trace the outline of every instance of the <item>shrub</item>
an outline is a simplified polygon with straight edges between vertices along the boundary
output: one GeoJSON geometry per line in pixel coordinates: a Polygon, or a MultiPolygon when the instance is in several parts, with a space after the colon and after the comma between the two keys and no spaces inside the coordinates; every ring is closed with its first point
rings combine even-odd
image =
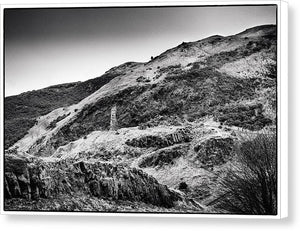
{"type": "Polygon", "coordinates": [[[235,106],[229,106],[231,107],[226,106],[222,108],[219,109],[215,119],[216,120],[224,124],[231,126],[235,126],[240,127],[251,130],[259,130],[268,125],[272,124],[272,120],[268,118],[267,118],[262,114],[260,114],[262,109],[262,104],[254,104],[256,105],[248,106],[241,105],[235,106]],[[256,115],[256,110],[258,111],[258,115],[256,115]]]}
{"type": "Polygon", "coordinates": [[[187,186],[186,182],[181,182],[178,187],[180,191],[181,190],[186,190],[188,188],[188,184],[187,186]]]}
{"type": "Polygon", "coordinates": [[[275,64],[268,64],[266,65],[267,71],[266,76],[272,79],[276,79],[277,77],[277,65],[275,64]]]}
{"type": "Polygon", "coordinates": [[[138,77],[136,81],[139,82],[149,82],[151,81],[147,78],[143,76],[139,76],[141,77],[138,77]]]}
{"type": "Polygon", "coordinates": [[[71,114],[70,112],[67,114],[65,114],[61,116],[59,116],[55,119],[52,121],[51,122],[47,127],[47,129],[51,129],[55,128],[57,123],[65,118],[71,114]]]}
{"type": "Polygon", "coordinates": [[[243,142],[237,150],[237,157],[238,161],[235,167],[229,170],[226,176],[220,181],[221,188],[215,207],[227,211],[231,213],[242,214],[277,215],[277,159],[276,136],[268,134],[260,134],[254,139],[243,142]]]}

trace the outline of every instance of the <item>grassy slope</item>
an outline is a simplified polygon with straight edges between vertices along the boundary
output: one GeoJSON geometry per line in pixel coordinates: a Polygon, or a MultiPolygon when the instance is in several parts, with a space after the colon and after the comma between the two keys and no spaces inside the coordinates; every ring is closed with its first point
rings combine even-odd
{"type": "Polygon", "coordinates": [[[6,97],[4,101],[5,109],[5,148],[9,147],[14,143],[25,135],[30,127],[32,127],[39,116],[44,115],[59,107],[65,107],[78,102],[94,92],[118,75],[107,73],[99,77],[83,82],[58,85],[39,90],[27,92],[19,95],[6,97]]]}
{"type": "MultiPolygon", "coordinates": [[[[164,81],[153,85],[135,86],[124,90],[115,95],[103,98],[98,101],[94,104],[88,105],[77,115],[77,119],[66,125],[52,138],[51,145],[55,148],[57,148],[97,130],[108,130],[110,121],[110,112],[112,104],[117,104],[117,114],[119,127],[152,126],[156,126],[159,120],[166,120],[172,116],[174,125],[186,119],[192,121],[207,115],[214,115],[217,120],[222,113],[229,114],[228,119],[235,115],[236,111],[232,107],[232,113],[221,109],[229,104],[241,100],[247,101],[256,100],[256,89],[267,87],[275,84],[275,81],[267,82],[261,79],[238,79],[221,73],[209,68],[204,69],[192,70],[178,74],[166,77],[164,81]]],[[[236,126],[247,126],[248,129],[259,129],[271,122],[262,115],[256,119],[250,119],[254,114],[255,105],[251,107],[244,109],[246,112],[240,120],[243,120],[236,126]]],[[[223,115],[223,122],[226,120],[223,115]]]]}
{"type": "MultiPolygon", "coordinates": [[[[71,129],[73,138],[65,140],[73,140],[95,130],[107,129],[109,125],[110,109],[113,103],[118,103],[118,119],[121,127],[140,125],[153,121],[158,114],[165,119],[175,116],[192,120],[199,118],[207,114],[215,112],[218,104],[222,105],[241,100],[255,100],[258,96],[256,90],[267,89],[261,95],[276,88],[276,78],[268,82],[255,77],[248,80],[237,79],[225,73],[232,71],[232,67],[223,72],[218,70],[227,64],[232,64],[235,70],[236,62],[248,58],[252,55],[261,52],[269,58],[273,59],[276,52],[276,31],[274,26],[268,26],[264,29],[270,32],[260,32],[262,27],[253,28],[235,36],[224,37],[216,36],[196,42],[183,44],[164,53],[147,64],[147,65],[162,57],[167,53],[174,53],[176,57],[170,57],[166,59],[183,60],[196,57],[201,50],[205,48],[205,53],[212,52],[209,56],[200,62],[188,63],[193,68],[189,71],[182,71],[185,67],[180,64],[178,68],[173,69],[169,66],[159,69],[158,72],[166,72],[168,76],[164,81],[150,85],[130,87],[118,93],[101,99],[95,104],[89,105],[80,113],[71,129]],[[246,37],[258,31],[261,35],[246,37]],[[195,53],[191,52],[199,45],[201,49],[196,49],[195,53]]],[[[38,115],[43,115],[58,107],[66,106],[77,102],[94,91],[93,87],[101,85],[88,82],[70,87],[63,87],[61,91],[54,88],[47,88],[46,92],[38,92],[28,93],[5,100],[6,109],[5,114],[5,146],[7,147],[19,140],[34,123],[38,115]],[[29,97],[30,93],[34,96],[29,97]]],[[[66,135],[70,129],[67,124],[58,135],[66,135]]],[[[233,114],[228,117],[229,123],[236,116],[233,114]]],[[[254,112],[246,110],[247,117],[251,116],[254,112]]],[[[258,128],[255,124],[251,124],[250,130],[258,128]]],[[[244,117],[239,118],[240,124],[244,123],[244,117]]],[[[254,65],[262,69],[263,63],[254,65]]],[[[133,64],[128,66],[131,70],[136,64],[133,64]]],[[[115,84],[125,84],[120,81],[115,84]]]]}

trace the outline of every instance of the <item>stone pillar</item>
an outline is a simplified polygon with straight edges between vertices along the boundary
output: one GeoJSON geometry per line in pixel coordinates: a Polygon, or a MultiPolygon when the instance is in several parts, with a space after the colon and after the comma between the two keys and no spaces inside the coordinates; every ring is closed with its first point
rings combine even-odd
{"type": "Polygon", "coordinates": [[[117,111],[117,107],[115,104],[111,109],[111,115],[110,126],[110,130],[112,131],[116,131],[117,129],[117,117],[116,115],[117,111]]]}

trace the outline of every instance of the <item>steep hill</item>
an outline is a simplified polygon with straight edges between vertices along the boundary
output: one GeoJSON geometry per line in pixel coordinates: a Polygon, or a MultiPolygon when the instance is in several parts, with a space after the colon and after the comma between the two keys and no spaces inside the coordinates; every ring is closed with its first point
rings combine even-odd
{"type": "MultiPolygon", "coordinates": [[[[274,102],[269,102],[267,91],[275,95],[276,79],[274,75],[274,66],[276,62],[276,26],[263,26],[261,27],[253,28],[235,36],[224,37],[214,36],[196,42],[184,43],[165,52],[147,63],[129,66],[128,70],[114,78],[95,92],[78,103],[69,107],[61,108],[46,115],[37,120],[37,124],[31,129],[27,135],[16,144],[23,150],[29,150],[38,140],[37,146],[53,150],[65,143],[82,137],[95,130],[107,129],[109,124],[110,108],[113,104],[118,104],[119,122],[121,127],[135,126],[152,121],[158,116],[175,116],[188,119],[200,118],[206,115],[213,115],[217,118],[222,116],[221,120],[232,124],[232,117],[238,117],[236,121],[244,122],[239,124],[235,121],[234,125],[241,126],[252,130],[260,129],[274,120],[274,102]],[[256,115],[256,119],[252,119],[255,108],[263,107],[260,116],[256,115]],[[231,113],[221,107],[234,104],[231,113]],[[250,109],[242,105],[246,102],[251,104],[250,109]],[[242,116],[236,115],[234,111],[242,111],[242,116]]],[[[33,148],[34,152],[41,149],[33,148]]],[[[123,66],[115,68],[122,70],[123,66]]]]}
{"type": "MultiPolygon", "coordinates": [[[[5,125],[6,147],[10,147],[8,153],[28,156],[44,163],[66,161],[72,165],[78,163],[88,163],[97,168],[107,164],[117,173],[112,175],[116,183],[112,191],[135,194],[137,186],[126,178],[131,172],[140,171],[143,184],[155,185],[153,194],[158,199],[154,200],[146,195],[136,201],[163,207],[167,198],[167,206],[179,211],[183,209],[201,212],[206,211],[219,212],[205,206],[215,199],[216,187],[227,168],[236,163],[235,147],[243,142],[246,136],[250,140],[265,132],[273,134],[276,129],[276,89],[277,83],[276,64],[277,28],[273,25],[265,25],[249,29],[236,35],[225,37],[217,35],[193,42],[184,42],[145,63],[136,63],[130,62],[111,69],[101,77],[84,82],[51,87],[42,90],[11,97],[5,99],[5,125]],[[118,131],[110,130],[111,108],[117,106],[118,131]],[[118,172],[126,172],[123,178],[118,176],[118,172]],[[148,174],[156,180],[148,182],[148,174]],[[159,191],[163,184],[167,186],[165,190],[159,191]],[[17,127],[20,122],[26,124],[21,128],[17,127]],[[58,92],[52,99],[53,92],[58,92]],[[41,101],[36,100],[41,95],[41,101]]],[[[93,192],[79,189],[83,194],[87,192],[91,196],[107,199],[107,194],[103,193],[93,194],[93,192]]],[[[104,176],[95,174],[99,186],[111,170],[104,176]]],[[[66,175],[74,180],[73,169],[64,170],[66,175]]],[[[8,178],[12,181],[20,175],[12,171],[8,178]]],[[[60,194],[69,195],[65,189],[60,194]]],[[[8,184],[8,189],[16,186],[8,184]]],[[[122,199],[128,202],[129,196],[122,199]]],[[[153,190],[146,187],[146,191],[153,190]]]]}

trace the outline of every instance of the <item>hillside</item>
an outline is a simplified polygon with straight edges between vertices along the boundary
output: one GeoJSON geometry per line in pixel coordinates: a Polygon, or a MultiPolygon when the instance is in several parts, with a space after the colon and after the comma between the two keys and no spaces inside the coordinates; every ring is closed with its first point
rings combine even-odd
{"type": "MultiPolygon", "coordinates": [[[[55,195],[64,195],[71,205],[84,210],[91,207],[78,202],[79,193],[94,201],[99,197],[106,206],[94,208],[98,211],[110,210],[112,203],[118,203],[116,211],[131,211],[127,206],[129,201],[144,203],[135,210],[156,212],[163,206],[165,211],[178,212],[188,211],[199,213],[208,212],[217,213],[221,211],[214,201],[219,193],[219,185],[232,165],[240,166],[236,148],[247,140],[251,143],[264,134],[270,134],[274,139],[276,128],[276,89],[277,85],[276,62],[276,25],[265,25],[245,30],[238,34],[226,37],[217,35],[193,42],[184,42],[145,63],[130,62],[111,69],[102,76],[82,83],[65,84],[6,98],[5,103],[5,142],[8,161],[14,163],[13,158],[25,158],[27,173],[17,172],[12,168],[8,169],[7,184],[8,208],[18,207],[17,202],[29,207],[25,198],[32,197],[35,185],[29,184],[30,192],[19,185],[20,193],[11,193],[12,188],[17,187],[13,179],[25,178],[27,183],[32,181],[32,172],[43,171],[47,176],[54,177],[59,168],[67,180],[54,179],[47,189],[53,196],[39,195],[45,202],[35,201],[33,206],[41,206],[46,210],[52,207],[51,203],[63,203],[56,200],[55,195]],[[111,129],[111,108],[116,106],[117,130],[111,129]],[[78,174],[82,176],[82,187],[75,191],[67,189],[78,187],[78,174]],[[89,166],[92,172],[87,174],[86,167],[78,168],[78,166],[89,166]],[[142,191],[147,193],[139,198],[138,196],[142,191]],[[74,195],[74,202],[69,196],[74,195]]],[[[49,184],[42,178],[40,185],[49,184]]]]}
{"type": "MultiPolygon", "coordinates": [[[[121,65],[119,68],[114,68],[108,71],[102,76],[82,82],[69,83],[52,86],[42,89],[23,93],[19,95],[6,97],[4,102],[5,109],[4,113],[5,119],[5,148],[9,147],[26,134],[29,128],[30,128],[35,124],[38,117],[47,114],[53,110],[62,107],[66,107],[79,102],[86,97],[94,92],[114,78],[123,74],[123,69],[121,65]]],[[[124,65],[124,66],[129,68],[131,66],[138,65],[138,63],[131,62],[124,65]]]]}

